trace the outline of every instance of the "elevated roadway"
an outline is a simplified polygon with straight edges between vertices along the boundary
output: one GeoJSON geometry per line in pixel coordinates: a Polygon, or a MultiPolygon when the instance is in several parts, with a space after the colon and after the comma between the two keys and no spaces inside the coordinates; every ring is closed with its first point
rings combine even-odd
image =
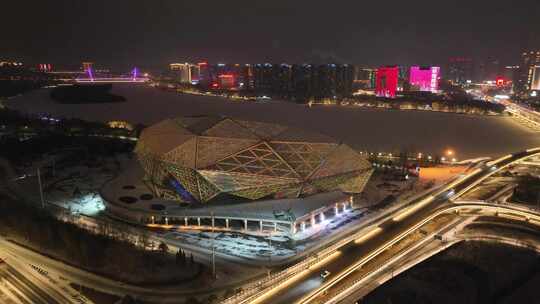
{"type": "MultiPolygon", "coordinates": [[[[225,303],[311,303],[330,288],[337,284],[351,273],[376,256],[440,214],[454,211],[464,208],[494,208],[493,206],[479,202],[472,205],[454,204],[455,200],[494,174],[515,163],[540,154],[540,148],[535,148],[502,157],[496,160],[488,162],[442,188],[419,198],[414,202],[399,209],[377,223],[340,242],[335,246],[321,251],[318,256],[311,257],[300,263],[275,275],[266,281],[261,281],[257,287],[228,299],[225,303]],[[324,270],[328,270],[331,274],[323,280],[320,275],[324,270]]],[[[509,213],[521,216],[526,213],[529,218],[535,214],[528,210],[511,210],[507,208],[509,213]]]]}
{"type": "Polygon", "coordinates": [[[6,302],[15,303],[42,304],[92,304],[90,300],[79,294],[68,286],[61,286],[48,277],[48,273],[38,268],[33,268],[10,257],[3,256],[8,259],[0,264],[0,292],[6,296],[6,302]]]}
{"type": "Polygon", "coordinates": [[[533,131],[540,132],[540,113],[508,100],[501,102],[506,106],[506,110],[513,115],[519,122],[528,127],[533,131]]]}
{"type": "MultiPolygon", "coordinates": [[[[361,277],[352,282],[339,287],[331,295],[327,295],[326,299],[319,298],[314,302],[330,304],[354,304],[387,281],[444,250],[462,241],[485,241],[494,242],[531,249],[540,252],[540,244],[538,239],[532,240],[523,240],[516,237],[501,236],[494,232],[489,232],[467,227],[467,231],[460,231],[459,227],[453,227],[455,228],[439,235],[441,238],[434,238],[430,234],[416,245],[399,253],[395,258],[390,259],[374,270],[362,273],[361,277]]],[[[460,218],[467,224],[476,223],[475,216],[483,215],[484,210],[477,210],[479,213],[475,215],[469,214],[460,218]]],[[[506,224],[505,220],[501,218],[499,223],[494,219],[490,224],[496,227],[500,224],[506,229],[510,228],[506,224]]],[[[485,210],[487,215],[490,215],[490,211],[485,210]]]]}

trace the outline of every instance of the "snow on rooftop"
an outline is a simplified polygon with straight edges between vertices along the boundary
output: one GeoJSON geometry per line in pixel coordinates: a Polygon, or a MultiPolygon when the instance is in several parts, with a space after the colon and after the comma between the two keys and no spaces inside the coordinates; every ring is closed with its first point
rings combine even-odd
{"type": "Polygon", "coordinates": [[[168,208],[168,214],[172,216],[203,216],[207,217],[212,211],[215,217],[230,217],[247,218],[261,220],[281,220],[288,221],[282,217],[276,217],[273,213],[290,212],[295,218],[299,218],[316,210],[330,205],[337,202],[342,202],[348,200],[349,196],[339,191],[322,193],[302,198],[265,200],[242,203],[201,208],[196,209],[172,208],[168,208]]]}

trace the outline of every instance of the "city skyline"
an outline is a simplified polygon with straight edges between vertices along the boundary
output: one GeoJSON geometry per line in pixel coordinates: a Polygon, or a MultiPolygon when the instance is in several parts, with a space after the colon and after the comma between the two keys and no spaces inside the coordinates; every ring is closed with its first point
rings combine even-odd
{"type": "Polygon", "coordinates": [[[275,2],[262,4],[234,3],[223,4],[204,2],[177,3],[165,1],[148,7],[139,3],[93,1],[87,4],[62,1],[43,3],[32,3],[32,12],[25,1],[5,4],[10,14],[0,22],[5,43],[0,48],[0,56],[15,60],[58,64],[91,61],[116,68],[134,65],[150,68],[161,66],[178,60],[196,62],[203,60],[214,62],[306,62],[321,63],[326,62],[349,63],[371,66],[386,64],[427,65],[440,65],[453,56],[479,58],[496,57],[504,63],[517,63],[518,59],[515,55],[524,49],[536,47],[533,30],[537,22],[534,17],[539,5],[530,0],[513,3],[510,8],[508,2],[496,0],[486,4],[460,1],[450,4],[437,4],[422,0],[406,3],[363,3],[343,2],[329,8],[326,2],[275,2]],[[28,26],[12,27],[21,19],[25,19],[28,26]]]}
{"type": "Polygon", "coordinates": [[[102,304],[182,304],[463,303],[540,303],[535,297],[540,251],[540,0],[441,1],[429,0],[352,1],[286,0],[262,1],[21,0],[4,3],[0,20],[0,226],[0,303],[43,304],[69,303],[102,304]]]}

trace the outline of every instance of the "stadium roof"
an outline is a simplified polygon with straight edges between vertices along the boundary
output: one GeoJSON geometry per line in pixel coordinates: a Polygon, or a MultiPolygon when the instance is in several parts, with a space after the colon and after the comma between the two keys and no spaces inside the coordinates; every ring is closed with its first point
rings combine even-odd
{"type": "Polygon", "coordinates": [[[135,150],[146,172],[147,181],[154,185],[154,192],[163,197],[175,197],[180,200],[206,202],[224,193],[237,197],[252,199],[260,199],[275,193],[279,197],[295,197],[340,189],[347,192],[359,193],[373,171],[367,159],[348,146],[324,135],[292,127],[269,123],[240,120],[227,117],[199,116],[169,119],[143,130],[135,150]]]}
{"type": "Polygon", "coordinates": [[[167,119],[145,129],[141,136],[141,140],[145,140],[145,144],[156,153],[165,154],[196,136],[202,136],[254,140],[258,141],[263,140],[267,140],[295,142],[330,143],[338,143],[335,139],[322,134],[303,130],[298,128],[284,126],[270,123],[239,120],[228,117],[210,116],[192,116],[173,119],[167,119]]]}

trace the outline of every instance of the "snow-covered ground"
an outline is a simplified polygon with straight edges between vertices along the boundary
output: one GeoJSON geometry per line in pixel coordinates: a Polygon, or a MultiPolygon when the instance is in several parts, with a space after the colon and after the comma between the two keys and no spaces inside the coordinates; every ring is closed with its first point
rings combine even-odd
{"type": "MultiPolygon", "coordinates": [[[[329,236],[343,227],[358,224],[363,215],[369,213],[364,209],[347,210],[336,217],[326,219],[325,221],[296,234],[294,238],[280,234],[247,235],[240,232],[228,231],[222,231],[213,233],[195,230],[176,230],[165,233],[164,237],[203,248],[210,249],[212,245],[212,236],[215,236],[214,242],[216,250],[222,253],[248,259],[262,261],[274,261],[287,259],[307,249],[316,243],[322,237],[329,236]]],[[[100,159],[98,166],[88,166],[81,163],[57,165],[54,176],[43,175],[45,201],[69,209],[73,213],[78,213],[90,216],[96,216],[105,209],[105,203],[99,192],[103,185],[118,173],[123,164],[130,163],[124,156],[119,159],[111,158],[100,159]]],[[[25,187],[37,195],[37,188],[34,179],[30,181],[21,181],[25,187]]],[[[118,191],[127,191],[132,195],[139,193],[147,193],[149,189],[144,189],[143,185],[137,185],[141,186],[136,193],[132,192],[137,189],[118,191]]]]}
{"type": "Polygon", "coordinates": [[[56,170],[54,179],[46,184],[44,194],[47,201],[68,209],[73,213],[78,213],[90,216],[95,216],[105,209],[105,205],[103,199],[99,194],[99,190],[104,183],[113,177],[113,173],[108,170],[104,170],[104,167],[90,168],[86,166],[74,166],[56,170]]]}
{"type": "Polygon", "coordinates": [[[294,240],[287,236],[280,235],[262,236],[258,236],[248,235],[236,232],[207,232],[191,230],[176,230],[165,233],[164,237],[176,240],[207,249],[212,249],[212,242],[216,251],[230,255],[251,260],[264,261],[273,261],[284,260],[308,249],[320,241],[322,237],[327,237],[335,233],[340,229],[359,224],[365,215],[371,213],[365,209],[354,209],[343,213],[336,217],[326,220],[321,224],[316,225],[296,234],[294,240]]]}
{"type": "Polygon", "coordinates": [[[263,103],[247,102],[233,102],[223,98],[171,93],[140,85],[126,85],[113,85],[112,93],[126,97],[128,102],[108,104],[59,104],[50,99],[48,90],[37,90],[9,100],[4,104],[8,107],[30,113],[47,113],[61,117],[73,117],[98,121],[125,120],[135,123],[153,124],[166,118],[191,115],[224,115],[283,124],[323,133],[340,140],[359,150],[369,150],[375,152],[396,152],[401,149],[435,155],[440,154],[448,148],[453,148],[459,160],[487,156],[496,157],[540,145],[540,134],[532,132],[517,123],[511,117],[492,117],[418,111],[406,111],[367,109],[352,107],[309,107],[289,102],[272,101],[263,103]]]}
{"type": "MultiPolygon", "coordinates": [[[[50,169],[47,175],[42,171],[42,176],[44,199],[47,202],[70,210],[73,214],[82,214],[90,216],[94,216],[105,210],[105,203],[99,192],[104,183],[112,178],[119,170],[118,162],[113,157],[100,159],[97,166],[89,166],[82,163],[84,162],[68,163],[61,163],[56,165],[53,176],[50,169]]],[[[25,169],[23,168],[18,171],[25,171],[30,170],[33,172],[25,172],[33,178],[22,179],[18,182],[24,189],[34,197],[39,198],[39,189],[32,169],[25,169]]]]}
{"type": "Polygon", "coordinates": [[[209,232],[191,231],[175,231],[165,234],[165,237],[177,240],[204,248],[211,249],[213,241],[215,250],[225,254],[255,260],[260,260],[279,259],[294,256],[295,252],[292,248],[287,248],[286,244],[288,240],[286,237],[272,238],[251,236],[233,232],[217,232],[213,233],[209,232]]]}

